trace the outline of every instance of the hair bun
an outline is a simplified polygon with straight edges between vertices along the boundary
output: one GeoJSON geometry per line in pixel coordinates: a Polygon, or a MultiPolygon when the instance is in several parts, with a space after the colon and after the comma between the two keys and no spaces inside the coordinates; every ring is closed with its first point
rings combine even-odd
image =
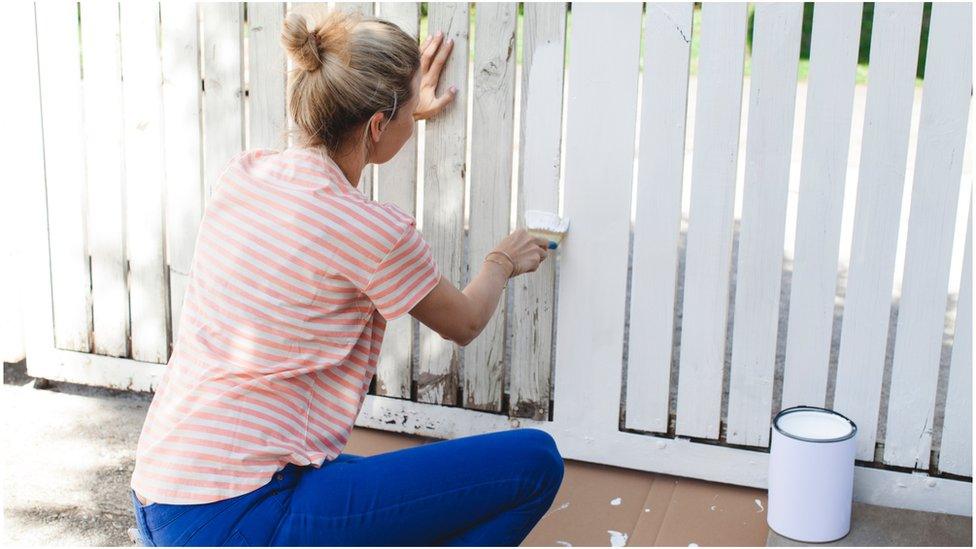
{"type": "Polygon", "coordinates": [[[281,42],[297,66],[311,72],[318,70],[322,67],[322,59],[320,51],[320,41],[315,31],[309,30],[305,17],[298,13],[293,12],[288,14],[284,21],[281,37],[281,42]]]}

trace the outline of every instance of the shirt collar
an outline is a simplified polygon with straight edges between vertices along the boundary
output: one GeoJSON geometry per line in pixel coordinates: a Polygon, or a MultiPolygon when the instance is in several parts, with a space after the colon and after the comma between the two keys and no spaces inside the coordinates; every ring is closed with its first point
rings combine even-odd
{"type": "Polygon", "coordinates": [[[323,149],[319,148],[295,146],[290,146],[282,152],[287,156],[296,156],[301,158],[314,166],[320,171],[323,176],[332,181],[343,190],[347,192],[354,192],[364,196],[363,192],[356,185],[352,185],[338,165],[323,149]]]}

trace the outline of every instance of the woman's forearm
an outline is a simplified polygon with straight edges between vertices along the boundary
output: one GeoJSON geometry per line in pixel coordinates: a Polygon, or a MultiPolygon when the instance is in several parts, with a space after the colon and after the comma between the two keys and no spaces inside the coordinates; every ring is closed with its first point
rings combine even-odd
{"type": "Polygon", "coordinates": [[[462,291],[468,302],[467,329],[470,335],[468,342],[477,337],[488,323],[497,308],[501,296],[512,269],[491,261],[484,261],[479,272],[462,291]]]}

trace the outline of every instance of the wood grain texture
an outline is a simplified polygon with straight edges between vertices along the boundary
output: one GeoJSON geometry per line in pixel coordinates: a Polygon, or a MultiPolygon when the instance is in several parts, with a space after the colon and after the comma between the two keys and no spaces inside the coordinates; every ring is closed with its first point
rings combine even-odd
{"type": "Polygon", "coordinates": [[[839,354],[834,408],[851,419],[859,426],[857,459],[873,460],[875,444],[891,302],[898,228],[903,190],[922,10],[922,4],[876,4],[871,46],[870,79],[867,94],[851,254],[839,354]]]}
{"type": "MultiPolygon", "coordinates": [[[[446,39],[454,39],[453,52],[443,71],[437,91],[438,95],[453,84],[458,89],[453,105],[433,119],[427,121],[425,134],[424,189],[424,236],[431,245],[433,257],[444,277],[457,286],[462,284],[463,250],[463,228],[466,131],[467,75],[468,68],[466,58],[468,50],[469,18],[468,4],[440,3],[428,5],[428,28],[435,32],[439,30],[443,31],[446,39]]],[[[418,366],[418,400],[422,402],[456,405],[460,370],[460,359],[458,346],[426,327],[420,326],[420,362],[418,366]]]]}
{"type": "Polygon", "coordinates": [[[687,245],[676,427],[678,434],[718,439],[721,403],[733,227],[732,223],[739,134],[747,11],[744,3],[704,4],[702,16],[702,36],[696,104],[695,135],[687,245]]]}
{"type": "Polygon", "coordinates": [[[575,74],[600,74],[599,78],[569,78],[564,199],[564,213],[571,221],[571,232],[560,249],[560,281],[558,289],[557,334],[554,419],[564,424],[572,424],[595,432],[619,429],[625,299],[628,255],[630,197],[632,188],[640,30],[642,5],[614,3],[610,4],[575,4],[573,11],[568,65],[575,74]]]}
{"type": "MultiPolygon", "coordinates": [[[[516,56],[515,43],[517,3],[486,3],[479,5],[476,14],[476,37],[473,69],[474,101],[472,114],[471,173],[468,271],[473,278],[480,270],[485,255],[509,233],[511,197],[516,56]]],[[[463,386],[464,407],[486,411],[501,411],[505,379],[505,318],[507,313],[503,291],[502,298],[481,334],[466,347],[463,386]]]]}
{"type": "Polygon", "coordinates": [[[71,2],[45,2],[36,5],[38,65],[41,83],[41,106],[43,121],[50,257],[51,286],[55,345],[59,348],[83,352],[91,351],[92,312],[91,307],[91,282],[86,238],[84,133],[82,117],[83,107],[79,55],[78,4],[71,2]]]}
{"type": "Polygon", "coordinates": [[[779,316],[787,199],[789,179],[803,5],[798,3],[757,4],[755,11],[746,149],[743,205],[740,226],[737,278],[735,297],[727,434],[729,443],[764,447],[768,444],[773,392],[773,384],[779,316]]]}
{"type": "Polygon", "coordinates": [[[799,190],[797,224],[787,333],[782,408],[804,404],[821,406],[825,404],[835,303],[844,194],[852,119],[854,89],[862,10],[862,3],[821,3],[814,11],[799,190]]]}
{"type": "Polygon", "coordinates": [[[202,88],[199,61],[200,45],[197,21],[199,7],[194,4],[163,2],[161,6],[161,44],[162,84],[166,211],[166,242],[169,274],[170,324],[173,342],[177,341],[183,299],[190,274],[197,232],[203,209],[203,197],[201,115],[202,88]]]}
{"type": "Polygon", "coordinates": [[[248,3],[248,90],[247,99],[249,111],[247,149],[266,148],[280,150],[288,146],[284,135],[286,128],[286,53],[279,41],[285,14],[285,4],[280,2],[248,3]]]}
{"type": "Polygon", "coordinates": [[[648,4],[645,28],[644,74],[634,235],[627,378],[626,427],[655,432],[667,432],[669,424],[669,400],[674,328],[675,294],[677,289],[678,243],[681,220],[681,198],[683,185],[690,50],[692,31],[693,3],[671,4],[648,4]]]}
{"type": "MultiPolygon", "coordinates": [[[[525,3],[524,7],[523,28],[523,52],[520,126],[517,210],[518,225],[523,225],[525,210],[558,211],[561,134],[561,125],[553,122],[562,120],[564,59],[566,24],[566,3],[525,3]]],[[[539,420],[548,418],[553,355],[552,350],[556,256],[552,252],[550,256],[533,275],[519,277],[509,282],[513,294],[512,325],[513,329],[509,388],[509,414],[514,417],[525,417],[539,420]]]]}
{"type": "Polygon", "coordinates": [[[242,49],[243,9],[241,3],[202,3],[203,33],[202,37],[204,86],[203,97],[204,143],[204,201],[208,202],[221,173],[229,161],[244,148],[243,56],[242,49]]]}
{"type": "Polygon", "coordinates": [[[123,99],[125,114],[126,216],[126,248],[129,265],[129,302],[131,318],[131,357],[146,362],[166,363],[169,353],[168,288],[165,267],[163,192],[163,171],[161,111],[161,66],[159,44],[159,5],[154,2],[121,4],[123,99]]]}
{"type": "Polygon", "coordinates": [[[933,6],[924,83],[910,215],[908,225],[905,266],[895,343],[885,442],[884,462],[893,465],[928,469],[931,449],[937,385],[946,312],[947,289],[972,89],[972,48],[958,48],[959,44],[972,44],[971,4],[939,4],[933,6]]]}
{"type": "Polygon", "coordinates": [[[938,469],[943,472],[965,476],[972,476],[972,411],[972,380],[973,358],[972,349],[973,327],[972,213],[970,209],[962,273],[959,292],[945,412],[945,420],[943,428],[939,458],[938,469]]]}
{"type": "MultiPolygon", "coordinates": [[[[409,316],[403,316],[388,322],[376,370],[376,394],[400,398],[410,398],[412,375],[411,369],[414,319],[409,316]]],[[[395,204],[412,215],[416,215],[417,155],[417,126],[415,122],[414,132],[395,157],[386,163],[377,166],[376,199],[395,204]]],[[[391,21],[412,36],[417,37],[419,33],[419,4],[414,2],[378,3],[379,17],[391,21]]]]}
{"type": "Polygon", "coordinates": [[[85,141],[87,175],[88,245],[91,258],[93,335],[93,353],[117,357],[128,356],[129,299],[126,281],[125,230],[123,179],[123,127],[119,8],[118,3],[87,3],[81,11],[82,53],[85,91],[84,98],[85,141]]]}

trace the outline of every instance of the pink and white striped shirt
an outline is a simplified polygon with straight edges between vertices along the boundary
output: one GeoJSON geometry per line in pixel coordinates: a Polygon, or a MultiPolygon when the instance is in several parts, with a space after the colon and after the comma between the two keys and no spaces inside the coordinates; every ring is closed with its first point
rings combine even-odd
{"type": "Polygon", "coordinates": [[[236,155],[223,170],[200,225],[174,351],[153,398],[140,436],[131,487],[150,501],[173,504],[208,503],[248,493],[266,484],[287,463],[318,466],[342,452],[374,374],[386,321],[407,313],[436,286],[441,276],[428,246],[415,227],[415,219],[395,205],[373,202],[350,184],[333,161],[311,149],[291,146],[283,151],[256,149],[236,155]]]}

